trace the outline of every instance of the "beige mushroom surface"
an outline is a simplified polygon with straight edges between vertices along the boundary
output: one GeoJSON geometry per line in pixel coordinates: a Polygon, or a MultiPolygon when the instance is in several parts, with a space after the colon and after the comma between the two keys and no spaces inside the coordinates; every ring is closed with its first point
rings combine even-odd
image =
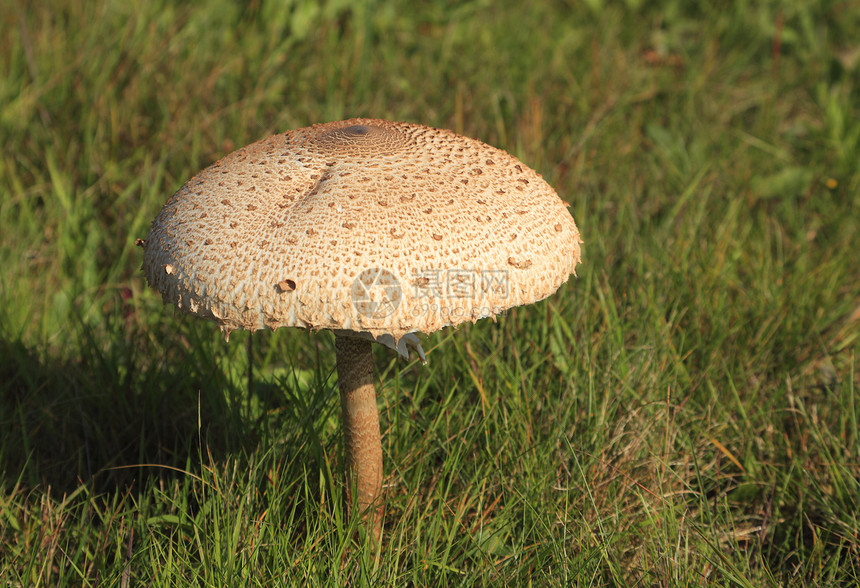
{"type": "Polygon", "coordinates": [[[425,358],[414,332],[430,333],[448,325],[477,320],[549,296],[572,275],[580,259],[580,235],[566,205],[538,174],[506,152],[449,131],[413,124],[367,119],[355,119],[318,125],[275,135],[229,154],[185,183],[160,210],[144,242],[143,268],[149,284],[180,310],[214,320],[228,336],[233,329],[253,330],[288,326],[334,330],[350,497],[378,544],[384,518],[382,453],[370,338],[407,354],[410,346],[425,358]]]}
{"type": "Polygon", "coordinates": [[[580,259],[580,235],[566,205],[537,173],[506,152],[449,131],[413,124],[367,119],[354,119],[312,126],[275,135],[235,151],[196,175],[169,199],[153,223],[144,246],[144,270],[150,285],[181,310],[216,321],[225,332],[289,326],[352,331],[397,342],[410,332],[429,333],[448,325],[479,319],[550,296],[571,275],[580,259]]]}

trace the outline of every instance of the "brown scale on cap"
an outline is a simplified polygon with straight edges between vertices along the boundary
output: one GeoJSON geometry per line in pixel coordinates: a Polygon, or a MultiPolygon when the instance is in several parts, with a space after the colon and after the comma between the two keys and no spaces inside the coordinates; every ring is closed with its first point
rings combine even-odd
{"type": "Polygon", "coordinates": [[[233,152],[192,178],[166,204],[155,220],[145,242],[144,270],[150,284],[179,309],[214,320],[225,330],[289,326],[388,334],[397,340],[410,331],[432,332],[444,326],[475,320],[548,297],[572,274],[580,259],[580,235],[565,204],[538,174],[502,150],[445,130],[381,120],[354,119],[309,127],[276,135],[233,152]]]}

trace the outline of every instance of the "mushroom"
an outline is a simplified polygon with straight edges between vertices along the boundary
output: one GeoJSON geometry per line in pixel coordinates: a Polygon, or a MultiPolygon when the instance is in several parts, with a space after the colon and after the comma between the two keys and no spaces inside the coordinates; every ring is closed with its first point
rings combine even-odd
{"type": "Polygon", "coordinates": [[[378,541],[381,530],[382,450],[371,354],[373,340],[388,346],[407,358],[412,350],[425,359],[417,334],[497,315],[507,309],[547,298],[566,282],[580,260],[580,234],[564,202],[537,173],[506,152],[446,130],[382,120],[354,119],[317,125],[272,136],[231,153],[190,179],[169,199],[153,222],[144,246],[143,269],[150,285],[179,310],[215,321],[228,338],[231,330],[294,327],[334,330],[349,483],[358,496],[349,495],[378,541]]]}

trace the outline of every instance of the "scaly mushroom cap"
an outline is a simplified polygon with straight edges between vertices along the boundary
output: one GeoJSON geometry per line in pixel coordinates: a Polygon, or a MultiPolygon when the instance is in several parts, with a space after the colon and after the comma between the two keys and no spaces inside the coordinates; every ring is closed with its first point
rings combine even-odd
{"type": "Polygon", "coordinates": [[[152,224],[145,246],[143,267],[150,285],[181,310],[216,321],[224,331],[291,326],[361,332],[396,341],[413,331],[428,333],[444,327],[495,315],[506,309],[544,299],[569,278],[580,259],[580,235],[565,204],[538,174],[506,152],[446,130],[381,120],[355,119],[307,127],[270,137],[233,152],[195,176],[170,198],[152,224]]]}

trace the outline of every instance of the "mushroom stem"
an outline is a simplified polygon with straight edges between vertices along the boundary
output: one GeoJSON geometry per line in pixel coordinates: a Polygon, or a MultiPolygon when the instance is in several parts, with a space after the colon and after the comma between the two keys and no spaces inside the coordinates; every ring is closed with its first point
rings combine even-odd
{"type": "Polygon", "coordinates": [[[348,470],[348,496],[351,509],[356,502],[359,511],[378,543],[380,537],[383,508],[381,500],[382,470],[382,452],[379,421],[373,377],[371,341],[340,335],[336,335],[335,341],[337,368],[341,396],[342,418],[348,470]],[[356,501],[350,492],[354,489],[357,494],[356,501]]]}

